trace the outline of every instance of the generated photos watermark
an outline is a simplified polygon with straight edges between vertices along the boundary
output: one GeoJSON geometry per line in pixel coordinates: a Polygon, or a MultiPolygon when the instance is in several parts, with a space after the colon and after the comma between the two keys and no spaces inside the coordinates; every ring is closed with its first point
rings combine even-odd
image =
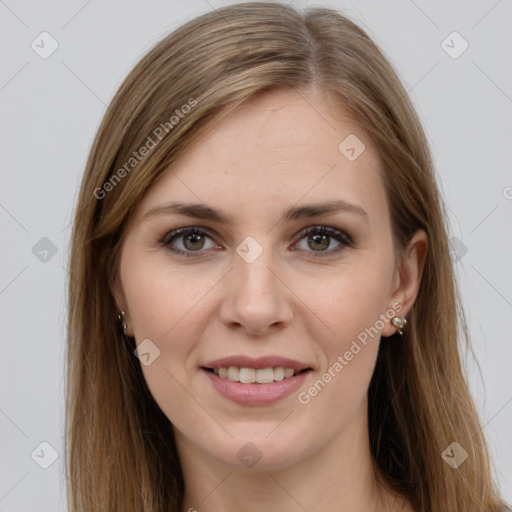
{"type": "Polygon", "coordinates": [[[387,322],[396,316],[401,311],[402,306],[399,302],[395,302],[390,309],[379,315],[379,319],[371,326],[366,328],[358,334],[356,338],[352,342],[349,349],[345,351],[343,355],[338,355],[335,362],[305,391],[300,392],[297,397],[300,404],[306,405],[326,387],[328,383],[332,381],[367,344],[369,340],[379,335],[387,322]]]}
{"type": "Polygon", "coordinates": [[[107,193],[111,191],[155,148],[158,144],[191,110],[197,106],[198,102],[194,98],[190,98],[187,104],[182,105],[181,108],[175,110],[175,115],[173,114],[168,120],[163,122],[153,130],[152,134],[148,136],[145,142],[137,151],[133,151],[130,157],[102,186],[95,188],[93,194],[96,199],[101,200],[105,198],[107,193]]]}

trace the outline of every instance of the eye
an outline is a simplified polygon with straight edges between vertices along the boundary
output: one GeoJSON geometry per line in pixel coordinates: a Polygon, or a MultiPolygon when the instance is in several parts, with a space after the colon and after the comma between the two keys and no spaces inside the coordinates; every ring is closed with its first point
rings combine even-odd
{"type": "MultiPolygon", "coordinates": [[[[205,238],[212,240],[208,233],[202,229],[195,227],[188,227],[174,230],[165,235],[161,242],[161,244],[168,248],[168,249],[186,256],[196,256],[192,253],[202,252],[205,247],[205,238]],[[174,240],[177,240],[182,243],[175,244],[174,240]],[[178,246],[181,245],[182,248],[178,246]]],[[[214,247],[218,247],[214,243],[214,247]]],[[[206,247],[207,249],[213,247],[206,247]]]]}
{"type": "Polygon", "coordinates": [[[301,234],[301,240],[306,239],[307,247],[313,249],[312,251],[304,250],[315,253],[313,257],[323,257],[337,253],[353,245],[353,239],[346,233],[337,229],[325,226],[312,226],[304,230],[301,234]],[[332,244],[332,239],[336,240],[339,244],[333,249],[327,250],[332,244]]]}

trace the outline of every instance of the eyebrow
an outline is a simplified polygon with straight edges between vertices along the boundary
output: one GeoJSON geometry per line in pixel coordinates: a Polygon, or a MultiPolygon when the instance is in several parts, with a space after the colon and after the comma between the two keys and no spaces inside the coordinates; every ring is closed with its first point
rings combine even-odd
{"type": "MultiPolygon", "coordinates": [[[[231,218],[220,209],[216,209],[201,203],[192,203],[172,202],[157,206],[149,210],[142,218],[146,220],[155,216],[174,214],[200,219],[215,221],[220,223],[231,224],[231,218]]],[[[295,206],[285,210],[282,214],[282,219],[286,221],[296,220],[341,212],[355,214],[368,221],[368,214],[361,206],[338,199],[329,202],[312,204],[301,206],[295,206]]]]}

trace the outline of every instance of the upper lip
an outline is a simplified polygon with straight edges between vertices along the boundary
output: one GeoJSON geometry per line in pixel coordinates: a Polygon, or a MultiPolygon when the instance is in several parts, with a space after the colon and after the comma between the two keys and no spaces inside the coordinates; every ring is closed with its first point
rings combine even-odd
{"type": "Polygon", "coordinates": [[[278,367],[291,368],[297,371],[311,368],[311,366],[296,360],[291,359],[278,356],[267,356],[255,358],[244,355],[235,355],[221,358],[206,363],[203,367],[212,369],[225,368],[232,366],[240,368],[245,367],[250,368],[261,369],[270,367],[274,368],[278,367]]]}

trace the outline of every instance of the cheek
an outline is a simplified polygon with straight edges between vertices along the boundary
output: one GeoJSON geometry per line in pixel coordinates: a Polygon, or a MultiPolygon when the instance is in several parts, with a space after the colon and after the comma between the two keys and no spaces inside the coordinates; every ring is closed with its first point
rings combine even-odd
{"type": "Polygon", "coordinates": [[[162,253],[145,255],[140,253],[127,251],[126,257],[121,262],[121,272],[130,321],[137,344],[149,339],[155,347],[150,346],[158,356],[150,365],[142,365],[142,370],[151,391],[163,409],[167,411],[170,407],[163,407],[163,402],[169,401],[168,406],[174,407],[176,400],[186,396],[180,384],[188,388],[189,380],[194,377],[189,370],[197,370],[196,362],[192,356],[215,310],[211,300],[215,294],[215,286],[221,281],[226,270],[209,268],[200,265],[186,267],[176,265],[162,253]]]}
{"type": "Polygon", "coordinates": [[[201,300],[215,282],[212,272],[206,273],[202,270],[189,271],[175,267],[161,255],[157,257],[149,257],[145,258],[129,257],[124,261],[125,269],[123,285],[132,324],[137,341],[147,338],[152,339],[156,343],[173,338],[173,334],[183,334],[183,325],[201,310],[201,300]]]}
{"type": "Polygon", "coordinates": [[[317,414],[326,414],[328,409],[338,411],[340,421],[351,416],[366,394],[376,361],[380,340],[380,333],[388,319],[386,319],[387,302],[392,269],[392,259],[373,262],[369,259],[355,265],[345,272],[340,272],[329,281],[328,285],[322,280],[323,285],[307,295],[309,304],[328,328],[323,330],[323,335],[315,338],[320,346],[324,357],[319,378],[313,385],[304,390],[305,394],[298,400],[302,404],[311,403],[317,414]]]}
{"type": "Polygon", "coordinates": [[[382,321],[379,321],[380,315],[386,311],[389,294],[389,285],[391,277],[391,262],[381,262],[377,265],[368,258],[363,261],[359,261],[345,270],[343,269],[336,273],[331,272],[329,279],[319,278],[317,286],[312,287],[310,282],[308,287],[304,287],[301,292],[311,309],[321,318],[328,329],[330,336],[323,336],[324,342],[330,354],[346,349],[353,340],[368,329],[376,327],[379,332],[383,329],[382,321]]]}
{"type": "Polygon", "coordinates": [[[150,391],[160,408],[173,423],[189,428],[190,422],[205,413],[200,408],[196,408],[187,391],[193,378],[189,366],[190,354],[203,332],[206,315],[203,305],[207,303],[207,294],[215,282],[213,272],[185,271],[177,269],[164,257],[138,257],[135,252],[133,257],[127,256],[122,263],[123,286],[129,311],[131,324],[137,344],[145,343],[146,351],[150,353],[150,363],[146,365],[141,357],[141,369],[150,391]]]}

